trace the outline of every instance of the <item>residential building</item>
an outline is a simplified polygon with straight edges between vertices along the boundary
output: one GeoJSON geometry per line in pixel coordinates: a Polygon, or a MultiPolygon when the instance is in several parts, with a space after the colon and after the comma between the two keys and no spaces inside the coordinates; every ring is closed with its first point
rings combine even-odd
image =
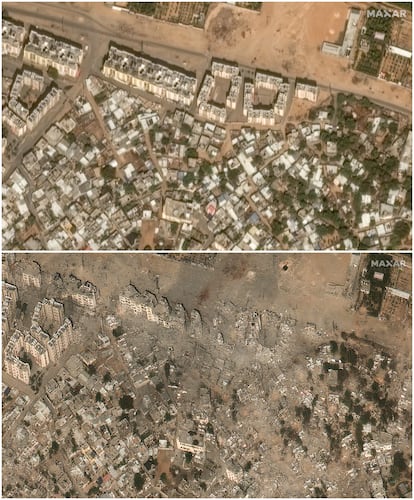
{"type": "Polygon", "coordinates": [[[14,378],[15,378],[27,384],[29,383],[30,375],[30,367],[28,363],[26,363],[19,359],[18,354],[24,346],[24,336],[22,332],[18,330],[15,330],[4,350],[4,362],[3,366],[5,371],[14,378]]]}
{"type": "Polygon", "coordinates": [[[29,286],[33,286],[40,289],[41,283],[41,270],[40,266],[37,262],[33,261],[27,261],[29,262],[24,262],[24,266],[22,268],[22,278],[23,284],[29,286]]]}
{"type": "Polygon", "coordinates": [[[158,323],[166,328],[170,328],[170,323],[166,319],[155,313],[158,302],[155,295],[147,291],[141,294],[133,285],[129,285],[119,296],[119,301],[121,312],[131,312],[137,315],[144,315],[148,321],[158,323]]]}
{"type": "Polygon", "coordinates": [[[254,96],[254,84],[250,82],[245,82],[244,86],[244,90],[243,111],[243,116],[247,116],[249,111],[253,110],[254,96]]]}
{"type": "Polygon", "coordinates": [[[190,106],[194,98],[197,84],[196,76],[191,76],[171,68],[165,65],[137,55],[132,52],[119,49],[114,46],[110,46],[102,71],[105,76],[113,79],[119,82],[153,94],[157,97],[179,103],[186,106],[190,106]]]}
{"type": "Polygon", "coordinates": [[[183,430],[177,432],[176,445],[178,449],[185,452],[189,452],[195,454],[203,454],[205,450],[204,441],[204,437],[195,435],[195,436],[190,435],[187,431],[183,430]]]}
{"type": "Polygon", "coordinates": [[[50,357],[50,361],[54,363],[58,361],[58,360],[64,352],[71,344],[76,342],[76,336],[74,331],[72,325],[71,321],[66,317],[62,325],[51,337],[47,344],[47,348],[50,357]]]}
{"type": "Polygon", "coordinates": [[[236,107],[241,88],[242,84],[242,77],[238,75],[232,77],[230,87],[226,97],[226,107],[230,108],[231,109],[235,109],[236,107]]]}
{"type": "Polygon", "coordinates": [[[47,35],[32,29],[29,35],[29,40],[24,49],[24,53],[23,57],[25,62],[45,68],[54,67],[61,76],[75,78],[79,76],[80,68],[83,58],[83,52],[82,48],[55,38],[51,35],[47,35]]]}
{"type": "Polygon", "coordinates": [[[225,107],[210,103],[202,102],[199,107],[199,115],[203,118],[217,122],[221,123],[225,123],[227,114],[225,107]]]}
{"type": "Polygon", "coordinates": [[[295,92],[295,97],[308,100],[312,102],[316,102],[317,101],[318,93],[318,88],[316,84],[310,84],[299,82],[296,83],[295,92]]]}
{"type": "Polygon", "coordinates": [[[206,73],[201,87],[197,97],[197,106],[200,106],[201,103],[207,103],[210,97],[210,96],[215,84],[215,80],[213,76],[211,74],[207,73],[206,73]]]}
{"type": "Polygon", "coordinates": [[[25,30],[24,26],[18,25],[11,22],[9,20],[3,19],[2,22],[2,54],[8,56],[15,57],[19,57],[22,50],[25,36],[25,30]]]}
{"type": "Polygon", "coordinates": [[[231,79],[235,76],[239,75],[239,67],[236,65],[230,64],[216,60],[213,60],[211,66],[212,75],[215,77],[219,77],[225,79],[231,79]]]}
{"type": "Polygon", "coordinates": [[[71,295],[73,302],[82,307],[88,308],[92,310],[96,308],[97,288],[92,283],[88,282],[83,283],[79,281],[73,288],[71,295]]]}
{"type": "Polygon", "coordinates": [[[12,133],[19,137],[23,136],[26,132],[27,128],[25,121],[21,119],[18,115],[11,111],[9,108],[5,107],[2,112],[2,121],[8,126],[12,133]]]}
{"type": "Polygon", "coordinates": [[[32,324],[38,324],[41,328],[45,325],[53,325],[55,328],[62,324],[64,320],[64,308],[63,304],[59,303],[54,299],[47,299],[45,298],[35,306],[32,318],[32,324]]]}
{"type": "Polygon", "coordinates": [[[2,281],[2,328],[3,334],[7,336],[7,335],[11,330],[12,326],[12,322],[15,314],[17,301],[18,301],[18,291],[16,286],[6,282],[7,281],[2,281]]]}
{"type": "Polygon", "coordinates": [[[33,130],[37,126],[40,121],[59,101],[63,94],[62,90],[55,87],[52,87],[50,91],[39,103],[31,112],[27,119],[27,127],[29,131],[33,130]]]}

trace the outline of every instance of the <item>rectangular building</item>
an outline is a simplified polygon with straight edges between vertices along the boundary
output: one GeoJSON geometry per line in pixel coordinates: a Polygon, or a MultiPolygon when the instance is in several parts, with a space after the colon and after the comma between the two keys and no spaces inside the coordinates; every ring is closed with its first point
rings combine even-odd
{"type": "Polygon", "coordinates": [[[171,68],[166,65],[161,64],[127,51],[119,49],[114,46],[110,46],[108,54],[102,70],[103,74],[107,77],[124,84],[152,94],[160,98],[181,104],[185,106],[190,106],[195,96],[197,84],[196,78],[171,68]]]}
{"type": "Polygon", "coordinates": [[[79,76],[80,68],[83,58],[83,50],[77,46],[55,38],[51,35],[47,35],[32,29],[29,35],[29,40],[24,49],[24,61],[47,69],[50,67],[55,68],[61,76],[75,78],[79,76]]]}
{"type": "Polygon", "coordinates": [[[25,36],[25,31],[24,27],[13,23],[3,18],[2,23],[2,55],[14,57],[19,57],[22,50],[25,36]]]}

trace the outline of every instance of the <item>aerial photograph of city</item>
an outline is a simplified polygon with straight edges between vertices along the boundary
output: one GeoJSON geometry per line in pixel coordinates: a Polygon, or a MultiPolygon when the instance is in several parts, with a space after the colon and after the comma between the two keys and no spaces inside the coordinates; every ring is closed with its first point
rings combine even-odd
{"type": "Polygon", "coordinates": [[[363,253],[276,254],[182,253],[99,254],[79,253],[10,253],[3,255],[2,313],[3,333],[3,450],[2,479],[3,497],[90,497],[97,498],[150,497],[399,497],[411,498],[411,304],[412,262],[409,254],[363,253]]]}
{"type": "Polygon", "coordinates": [[[3,248],[10,250],[278,250],[407,250],[411,249],[412,127],[412,20],[411,3],[200,2],[2,3],[2,56],[3,248]]]}
{"type": "Polygon", "coordinates": [[[404,2],[228,2],[2,2],[2,362],[2,498],[412,498],[412,4],[404,2]]]}

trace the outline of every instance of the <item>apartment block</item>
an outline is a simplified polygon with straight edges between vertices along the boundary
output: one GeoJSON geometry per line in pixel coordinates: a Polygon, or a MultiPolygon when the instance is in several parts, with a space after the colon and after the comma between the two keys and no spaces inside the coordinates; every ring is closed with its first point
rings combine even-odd
{"type": "MultiPolygon", "coordinates": [[[[4,368],[7,373],[25,383],[29,383],[30,375],[30,365],[19,358],[20,352],[24,351],[31,356],[36,363],[42,368],[46,368],[51,362],[56,363],[69,346],[79,340],[70,320],[64,317],[64,305],[53,299],[47,299],[45,298],[35,306],[31,324],[29,331],[22,332],[16,329],[5,347],[4,356],[4,368]]],[[[12,285],[6,284],[6,294],[9,290],[15,297],[15,291],[11,289],[12,285]]]]}
{"type": "Polygon", "coordinates": [[[279,88],[283,83],[284,81],[282,77],[269,73],[258,71],[256,71],[255,78],[255,84],[256,88],[261,89],[265,89],[277,92],[279,88]]]}
{"type": "Polygon", "coordinates": [[[40,266],[37,262],[33,261],[24,262],[22,270],[22,278],[23,284],[29,286],[33,286],[40,289],[41,283],[41,270],[40,266]]]}
{"type": "Polygon", "coordinates": [[[119,303],[121,312],[131,312],[136,315],[144,315],[148,321],[157,323],[166,328],[170,328],[170,323],[168,320],[168,312],[167,315],[165,309],[163,314],[157,314],[156,309],[159,304],[154,294],[147,291],[142,293],[137,290],[133,285],[129,285],[119,296],[119,303]]]}
{"type": "Polygon", "coordinates": [[[17,300],[18,302],[18,291],[16,286],[6,282],[7,281],[2,281],[2,331],[5,336],[11,331],[13,319],[15,315],[17,300]]]}
{"type": "Polygon", "coordinates": [[[197,97],[197,106],[198,106],[202,103],[207,103],[210,98],[213,89],[215,84],[215,80],[213,76],[210,74],[206,73],[201,87],[197,97]]]}
{"type": "Polygon", "coordinates": [[[74,303],[82,307],[87,308],[93,310],[96,308],[97,288],[93,284],[89,282],[82,283],[81,281],[77,281],[72,287],[70,295],[74,303]]]}
{"type": "Polygon", "coordinates": [[[59,101],[63,94],[62,90],[55,87],[52,87],[50,91],[39,103],[33,110],[30,114],[27,119],[27,126],[28,130],[33,130],[37,126],[40,121],[59,101]]]}
{"type": "Polygon", "coordinates": [[[203,118],[213,121],[221,123],[225,123],[227,115],[226,110],[224,106],[220,106],[212,103],[202,102],[199,107],[199,115],[203,118]]]}
{"type": "Polygon", "coordinates": [[[240,92],[242,85],[242,77],[238,75],[232,77],[231,82],[231,84],[228,93],[226,97],[226,107],[230,108],[231,109],[235,109],[236,107],[240,92]]]}
{"type": "Polygon", "coordinates": [[[47,35],[32,29],[29,35],[29,40],[24,49],[23,57],[25,62],[45,68],[53,67],[58,71],[59,75],[67,77],[75,78],[79,76],[80,68],[83,58],[83,50],[76,46],[55,38],[51,35],[47,35]]]}
{"type": "Polygon", "coordinates": [[[22,361],[18,356],[19,353],[24,346],[24,334],[18,330],[15,330],[4,351],[4,362],[3,366],[5,371],[14,378],[15,378],[27,384],[29,383],[30,375],[30,368],[29,364],[22,361]]]}
{"type": "Polygon", "coordinates": [[[197,83],[196,78],[179,71],[172,69],[168,66],[120,49],[114,46],[110,46],[107,58],[104,64],[102,72],[107,77],[122,83],[152,94],[160,98],[179,103],[186,106],[190,106],[193,101],[195,95],[197,83]]]}
{"type": "Polygon", "coordinates": [[[47,349],[50,357],[50,361],[53,363],[57,362],[64,352],[71,344],[76,342],[77,339],[70,320],[66,318],[60,328],[54,333],[50,339],[47,344],[47,349]]]}
{"type": "Polygon", "coordinates": [[[6,107],[2,111],[2,121],[7,125],[14,135],[18,137],[22,136],[26,133],[27,127],[25,121],[21,119],[18,115],[6,107]]]}
{"type": "Polygon", "coordinates": [[[219,77],[225,79],[231,79],[235,76],[239,75],[239,66],[213,60],[211,67],[212,75],[215,77],[219,77]]]}
{"type": "Polygon", "coordinates": [[[32,316],[32,324],[38,324],[41,328],[45,325],[51,325],[56,328],[63,323],[64,319],[64,306],[60,303],[53,299],[47,299],[45,298],[35,306],[34,312],[32,316]]]}
{"type": "Polygon", "coordinates": [[[48,350],[42,345],[39,341],[29,334],[24,335],[24,349],[33,357],[36,362],[41,368],[45,368],[50,362],[48,350]]]}
{"type": "Polygon", "coordinates": [[[253,110],[254,98],[254,84],[250,82],[245,82],[244,87],[243,108],[243,115],[246,116],[248,115],[249,111],[253,110]]]}
{"type": "Polygon", "coordinates": [[[23,44],[25,36],[25,31],[24,27],[13,23],[3,18],[2,23],[2,54],[8,56],[15,57],[19,57],[21,52],[23,48],[23,44]]]}
{"type": "Polygon", "coordinates": [[[318,87],[315,85],[298,82],[296,83],[295,92],[295,97],[302,99],[308,100],[312,102],[316,102],[317,101],[318,93],[318,87]]]}
{"type": "Polygon", "coordinates": [[[275,125],[275,114],[274,109],[253,109],[248,112],[247,117],[247,122],[251,124],[272,126],[275,125]]]}

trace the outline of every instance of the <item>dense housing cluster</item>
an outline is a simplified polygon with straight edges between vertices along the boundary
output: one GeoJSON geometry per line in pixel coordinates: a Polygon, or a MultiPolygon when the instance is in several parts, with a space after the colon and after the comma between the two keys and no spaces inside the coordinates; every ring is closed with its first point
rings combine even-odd
{"type": "MultiPolygon", "coordinates": [[[[111,42],[101,67],[102,77],[91,75],[74,84],[80,95],[72,96],[58,76],[77,76],[83,64],[87,75],[90,63],[84,59],[87,49],[31,28],[27,45],[18,25],[8,21],[4,25],[4,52],[12,56],[8,40],[20,40],[24,47],[23,62],[56,71],[53,85],[48,85],[51,75],[26,67],[3,79],[7,102],[3,110],[4,135],[2,145],[6,164],[3,204],[3,241],[6,248],[42,249],[243,249],[326,249],[409,248],[411,236],[411,120],[399,107],[384,107],[367,99],[326,88],[315,81],[293,78],[215,58],[206,61],[197,75],[111,42]],[[22,137],[37,137],[30,149],[19,152],[22,137]]],[[[351,7],[340,53],[346,54],[359,43],[368,55],[377,44],[391,57],[387,71],[394,71],[407,54],[406,20],[381,19],[351,7]]]]}
{"type": "Polygon", "coordinates": [[[37,304],[33,312],[30,329],[25,332],[15,329],[6,345],[4,352],[4,368],[7,373],[29,385],[31,370],[29,363],[21,359],[19,355],[22,351],[28,353],[41,368],[45,368],[51,363],[56,363],[62,355],[65,350],[72,344],[77,341],[77,335],[70,320],[64,317],[64,306],[53,299],[45,299],[37,304]]]}

